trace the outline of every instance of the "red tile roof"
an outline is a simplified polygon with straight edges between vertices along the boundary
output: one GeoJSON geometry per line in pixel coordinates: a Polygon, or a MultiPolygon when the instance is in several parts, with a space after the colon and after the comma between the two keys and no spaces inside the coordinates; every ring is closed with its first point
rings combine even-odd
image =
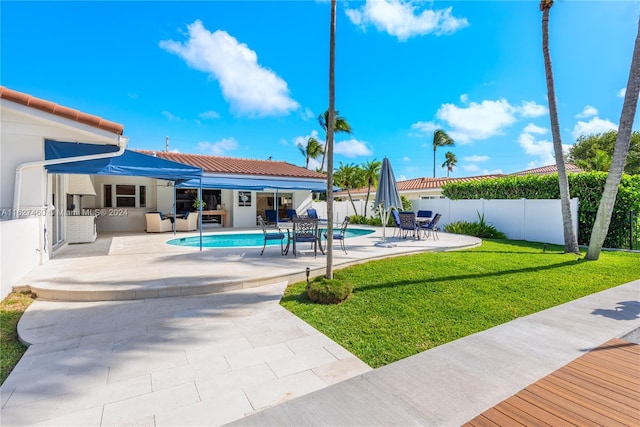
{"type": "Polygon", "coordinates": [[[224,157],[206,155],[192,154],[158,151],[157,152],[146,150],[134,150],[142,153],[159,157],[165,159],[202,168],[204,172],[215,173],[269,176],[280,177],[307,178],[316,179],[326,179],[326,175],[313,171],[282,161],[262,160],[258,160],[224,157]]]}
{"type": "MultiPolygon", "coordinates": [[[[444,185],[451,182],[466,182],[497,178],[509,176],[518,176],[535,174],[538,175],[543,175],[557,173],[557,165],[550,165],[542,167],[513,173],[509,175],[501,174],[496,174],[475,176],[458,178],[432,178],[424,177],[401,181],[397,181],[398,191],[404,192],[424,190],[439,189],[444,185]]],[[[350,190],[352,196],[356,196],[366,195],[367,191],[367,187],[350,190]]],[[[584,171],[574,165],[567,163],[566,168],[567,173],[579,173],[584,171]]],[[[348,197],[346,190],[334,193],[334,197],[348,197]]],[[[371,189],[373,195],[376,189],[371,189]]]]}
{"type": "Polygon", "coordinates": [[[34,97],[30,95],[0,86],[0,99],[4,99],[49,113],[85,124],[94,127],[120,135],[123,135],[124,126],[115,122],[109,121],[97,116],[81,112],[78,110],[62,106],[53,102],[34,97]]]}
{"type": "MultiPolygon", "coordinates": [[[[545,175],[550,174],[557,173],[558,170],[556,164],[552,165],[536,168],[518,172],[513,173],[510,175],[545,175]]],[[[574,165],[569,163],[565,163],[565,168],[567,173],[579,173],[584,171],[578,167],[574,165]]]]}

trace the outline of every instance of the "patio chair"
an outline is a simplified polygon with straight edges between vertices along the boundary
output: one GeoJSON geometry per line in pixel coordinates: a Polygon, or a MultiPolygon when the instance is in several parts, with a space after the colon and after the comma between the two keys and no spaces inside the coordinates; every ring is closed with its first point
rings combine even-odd
{"type": "Polygon", "coordinates": [[[414,212],[399,212],[400,226],[400,230],[404,239],[410,234],[413,236],[414,240],[419,239],[418,228],[416,220],[416,216],[414,212]]]}
{"type": "Polygon", "coordinates": [[[145,214],[146,222],[146,232],[150,233],[161,232],[167,232],[173,230],[173,225],[172,221],[168,218],[163,219],[161,212],[151,212],[145,214]]]}
{"type": "Polygon", "coordinates": [[[425,218],[432,218],[433,216],[433,212],[430,210],[418,210],[417,215],[418,218],[424,217],[425,218]]]}
{"type": "Polygon", "coordinates": [[[286,235],[279,228],[277,232],[267,232],[267,226],[263,219],[261,215],[258,215],[257,218],[258,222],[262,229],[264,236],[264,244],[260,255],[262,256],[267,244],[267,241],[274,240],[280,240],[281,250],[281,255],[286,254],[288,249],[288,243],[286,249],[283,242],[286,235]]]}
{"type": "MultiPolygon", "coordinates": [[[[342,224],[339,232],[337,233],[333,232],[333,240],[336,241],[340,241],[342,251],[343,250],[347,255],[347,253],[344,242],[345,238],[345,234],[350,220],[350,216],[346,216],[342,224]]],[[[325,241],[327,238],[327,234],[325,231],[324,235],[325,241]]]]}
{"type": "MultiPolygon", "coordinates": [[[[324,254],[320,241],[319,228],[318,229],[319,221],[317,218],[303,217],[295,217],[292,221],[293,225],[292,236],[289,236],[289,241],[293,243],[293,250],[294,256],[297,256],[297,243],[311,243],[314,253],[315,258],[317,255],[317,249],[319,244],[322,252],[324,254]]],[[[288,234],[289,230],[287,230],[288,234]]]]}
{"type": "Polygon", "coordinates": [[[197,230],[198,226],[198,222],[199,212],[187,212],[183,218],[176,218],[175,222],[176,226],[176,231],[193,231],[197,230]]]}
{"type": "Polygon", "coordinates": [[[286,214],[289,221],[290,221],[295,217],[297,216],[297,213],[295,209],[286,209],[286,214]]]}
{"type": "Polygon", "coordinates": [[[431,221],[427,224],[422,226],[421,228],[424,232],[425,238],[428,238],[430,234],[433,234],[434,240],[438,240],[439,239],[438,234],[438,227],[437,225],[442,215],[440,214],[436,214],[432,221],[431,221]]]}
{"type": "Polygon", "coordinates": [[[310,209],[307,209],[307,216],[310,218],[316,219],[321,222],[327,222],[327,219],[319,218],[317,212],[317,210],[312,208],[308,208],[310,209]]]}

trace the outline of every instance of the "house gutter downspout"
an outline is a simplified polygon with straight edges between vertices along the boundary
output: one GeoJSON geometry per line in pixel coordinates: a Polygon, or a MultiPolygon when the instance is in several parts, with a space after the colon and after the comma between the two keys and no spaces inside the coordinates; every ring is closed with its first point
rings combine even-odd
{"type": "Polygon", "coordinates": [[[124,152],[128,143],[128,137],[118,136],[118,151],[114,152],[63,158],[22,163],[16,167],[16,172],[14,190],[14,201],[13,206],[12,219],[18,219],[18,214],[20,207],[20,199],[22,183],[21,180],[23,170],[29,168],[80,161],[100,159],[121,156],[124,152]]]}

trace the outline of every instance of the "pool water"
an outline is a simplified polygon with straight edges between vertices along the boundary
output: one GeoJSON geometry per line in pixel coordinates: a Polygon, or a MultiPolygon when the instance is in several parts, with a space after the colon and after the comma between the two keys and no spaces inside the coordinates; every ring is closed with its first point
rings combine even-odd
{"type": "MultiPolygon", "coordinates": [[[[208,248],[220,248],[225,247],[229,248],[244,247],[262,247],[264,243],[264,234],[261,232],[255,232],[251,233],[225,234],[211,234],[202,236],[202,246],[208,248]]],[[[191,236],[193,237],[178,238],[172,239],[166,242],[168,244],[178,246],[200,247],[200,236],[191,236]]],[[[347,230],[345,234],[345,238],[357,237],[372,234],[374,230],[353,228],[347,230]]],[[[276,240],[267,241],[267,246],[280,245],[280,241],[276,240]]],[[[286,244],[286,232],[285,234],[284,244],[286,244]]],[[[323,229],[322,234],[325,234],[323,229]]]]}

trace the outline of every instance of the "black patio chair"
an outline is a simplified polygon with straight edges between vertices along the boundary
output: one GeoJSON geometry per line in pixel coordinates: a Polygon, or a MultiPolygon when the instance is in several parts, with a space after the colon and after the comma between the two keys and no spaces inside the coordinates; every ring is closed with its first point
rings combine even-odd
{"type": "MultiPolygon", "coordinates": [[[[314,253],[315,258],[317,255],[317,249],[319,245],[322,252],[324,254],[320,241],[320,237],[318,228],[319,222],[318,218],[302,217],[299,216],[292,219],[293,227],[292,232],[292,236],[289,236],[289,240],[293,245],[293,250],[294,256],[297,256],[297,243],[311,243],[314,253]]],[[[286,233],[290,233],[288,229],[286,233]]]]}
{"type": "Polygon", "coordinates": [[[264,236],[264,244],[260,255],[262,256],[267,244],[267,241],[274,240],[280,240],[281,250],[282,255],[286,254],[288,247],[288,243],[286,250],[283,242],[286,235],[278,228],[278,232],[268,232],[266,224],[263,219],[261,215],[258,215],[257,218],[258,222],[262,229],[264,236]]]}
{"type": "Polygon", "coordinates": [[[410,234],[411,234],[414,239],[419,239],[418,226],[416,220],[416,216],[414,212],[399,212],[400,226],[400,230],[404,239],[410,234]]]}
{"type": "Polygon", "coordinates": [[[442,216],[441,214],[436,214],[432,221],[425,225],[421,226],[421,228],[425,234],[425,238],[428,238],[430,234],[433,234],[434,240],[439,240],[438,233],[438,227],[437,225],[439,221],[442,216]]]}
{"type": "MultiPolygon", "coordinates": [[[[344,241],[345,241],[345,236],[348,224],[349,224],[350,218],[349,216],[346,216],[342,224],[339,232],[337,233],[333,232],[333,240],[335,241],[339,241],[341,245],[341,249],[347,254],[344,241]]],[[[325,241],[327,238],[327,234],[325,231],[324,235],[325,241]]]]}

